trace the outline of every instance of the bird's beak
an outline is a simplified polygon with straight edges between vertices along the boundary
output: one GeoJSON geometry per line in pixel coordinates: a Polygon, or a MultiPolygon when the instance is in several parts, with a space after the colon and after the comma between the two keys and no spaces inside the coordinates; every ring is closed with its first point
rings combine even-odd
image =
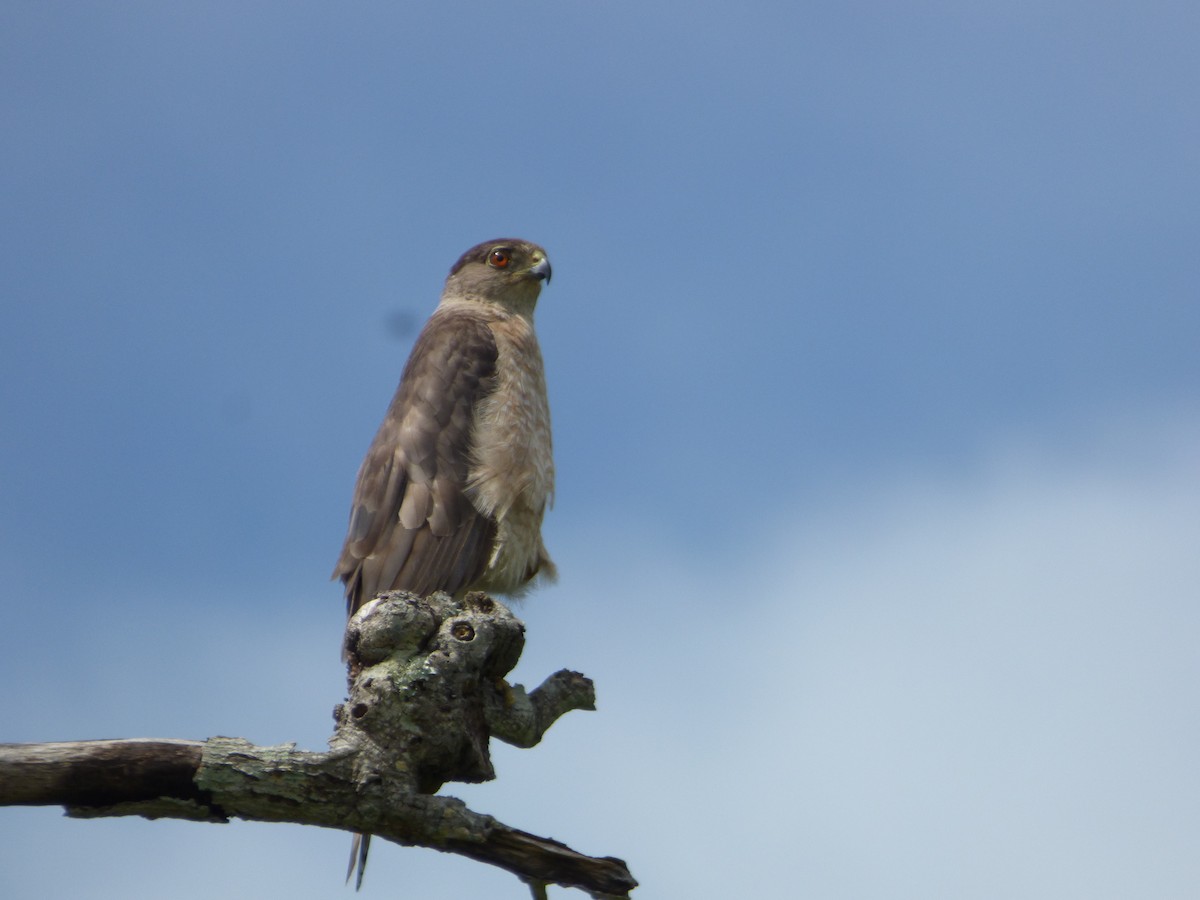
{"type": "Polygon", "coordinates": [[[530,273],[535,279],[542,280],[549,284],[552,272],[550,263],[548,259],[543,257],[530,269],[530,273]]]}

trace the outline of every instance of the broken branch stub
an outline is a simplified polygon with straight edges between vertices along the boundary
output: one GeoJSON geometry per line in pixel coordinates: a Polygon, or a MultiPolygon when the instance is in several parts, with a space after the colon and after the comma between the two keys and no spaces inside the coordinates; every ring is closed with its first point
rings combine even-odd
{"type": "Polygon", "coordinates": [[[531,693],[502,679],[516,665],[524,645],[524,625],[504,605],[477,591],[457,601],[441,591],[423,599],[406,591],[386,592],[363,606],[348,622],[344,649],[349,666],[348,699],[335,710],[336,731],[330,749],[355,751],[355,769],[363,779],[392,777],[411,790],[432,794],[448,781],[479,782],[494,779],[488,744],[490,735],[522,747],[534,746],[558,717],[573,709],[594,709],[594,688],[589,678],[565,670],[554,674],[531,693]]]}

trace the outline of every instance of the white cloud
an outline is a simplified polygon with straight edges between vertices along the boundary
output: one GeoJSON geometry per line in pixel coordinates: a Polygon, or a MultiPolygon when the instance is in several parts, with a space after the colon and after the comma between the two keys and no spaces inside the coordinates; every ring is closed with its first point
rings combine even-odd
{"type": "MultiPolygon", "coordinates": [[[[716,563],[721,547],[691,555],[666,551],[661,537],[592,523],[588,534],[559,535],[564,583],[534,596],[519,610],[531,627],[518,678],[532,684],[559,666],[579,667],[597,680],[600,710],[569,715],[532,751],[496,747],[497,783],[448,790],[517,827],[557,837],[587,852],[624,856],[649,897],[988,898],[1189,897],[1199,888],[1200,782],[1197,772],[1200,605],[1200,439],[1195,429],[1144,425],[1062,450],[1008,449],[968,476],[910,478],[777,524],[755,558],[716,563]]],[[[71,893],[87,875],[89,897],[277,892],[300,898],[336,893],[346,847],[342,835],[308,829],[125,822],[68,822],[42,811],[5,810],[0,829],[9,852],[0,883],[11,897],[71,893]],[[43,848],[57,842],[57,865],[47,870],[43,848]]],[[[285,740],[286,723],[338,699],[335,661],[317,679],[303,674],[306,658],[337,649],[311,629],[264,619],[249,599],[239,635],[215,635],[207,657],[237,659],[251,707],[227,709],[231,727],[269,705],[269,741],[285,740]],[[295,664],[305,696],[276,703],[295,664]],[[256,633],[273,635],[262,653],[256,633]]],[[[394,889],[429,897],[525,897],[520,883],[498,872],[431,853],[381,845],[373,855],[366,891],[394,889]]],[[[218,681],[212,697],[177,668],[154,683],[154,696],[185,696],[202,704],[191,715],[215,723],[235,686],[218,681]]]]}
{"type": "Polygon", "coordinates": [[[542,813],[549,822],[570,822],[557,836],[585,835],[592,850],[626,855],[650,895],[789,897],[1064,897],[1191,896],[1200,884],[1193,840],[1200,835],[1200,778],[1192,761],[1200,733],[1195,687],[1200,681],[1200,434],[1193,428],[1143,422],[1057,449],[1010,443],[969,476],[915,478],[778,526],[773,544],[731,570],[693,557],[664,568],[651,535],[628,535],[623,554],[600,554],[574,590],[538,601],[528,618],[567,632],[572,614],[549,605],[568,604],[605,623],[582,654],[594,657],[602,709],[594,719],[561,722],[534,763],[515,753],[499,783],[480,792],[511,805],[513,820],[542,813]],[[537,784],[554,782],[554,797],[539,797],[537,784]],[[640,598],[621,597],[630,583],[641,584],[640,598]]]}

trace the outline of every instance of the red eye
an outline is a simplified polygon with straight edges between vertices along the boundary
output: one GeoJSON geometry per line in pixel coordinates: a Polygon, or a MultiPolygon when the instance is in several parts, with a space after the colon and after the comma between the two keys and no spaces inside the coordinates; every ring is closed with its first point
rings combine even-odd
{"type": "Polygon", "coordinates": [[[489,259],[490,264],[495,267],[503,269],[507,267],[511,260],[511,255],[509,251],[504,249],[496,249],[491,252],[489,259]]]}

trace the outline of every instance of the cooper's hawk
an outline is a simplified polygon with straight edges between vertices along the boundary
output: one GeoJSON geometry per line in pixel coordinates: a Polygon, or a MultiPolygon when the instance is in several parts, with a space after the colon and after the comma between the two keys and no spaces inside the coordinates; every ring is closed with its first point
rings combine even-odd
{"type": "MultiPolygon", "coordinates": [[[[348,616],[384,590],[408,590],[423,596],[438,590],[460,595],[472,589],[518,596],[536,579],[553,580],[556,571],[539,534],[544,513],[553,498],[554,475],[550,423],[542,360],[532,318],[543,282],[550,282],[551,266],[543,248],[519,239],[499,239],[477,245],[462,255],[449,272],[439,305],[416,340],[393,400],[359,470],[345,543],[333,575],[344,582],[348,616]]],[[[356,838],[350,869],[358,862],[360,883],[369,837],[356,838]]]]}

